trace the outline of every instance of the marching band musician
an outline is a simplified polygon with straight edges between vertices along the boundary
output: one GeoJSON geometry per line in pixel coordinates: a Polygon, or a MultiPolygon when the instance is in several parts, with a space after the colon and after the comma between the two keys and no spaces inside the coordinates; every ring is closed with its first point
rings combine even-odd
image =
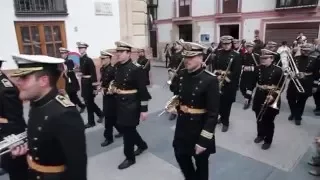
{"type": "Polygon", "coordinates": [[[118,41],[115,43],[117,47],[116,50],[117,50],[118,62],[116,66],[115,80],[114,82],[115,86],[117,111],[117,122],[123,134],[124,152],[126,158],[118,167],[118,169],[125,169],[136,163],[136,159],[135,156],[137,156],[144,152],[148,148],[147,144],[141,137],[137,131],[136,127],[137,127],[139,123],[139,119],[142,121],[146,120],[147,116],[148,106],[148,102],[151,98],[145,83],[143,72],[142,68],[133,63],[130,56],[133,46],[125,42],[118,41]],[[138,148],[135,152],[134,150],[135,144],[138,148]]]}
{"type": "Polygon", "coordinates": [[[235,102],[236,94],[238,88],[241,71],[241,61],[239,53],[233,50],[232,46],[233,36],[221,36],[222,50],[218,50],[212,65],[214,72],[214,74],[218,76],[219,84],[221,93],[220,102],[220,111],[219,109],[220,121],[223,123],[222,132],[228,131],[229,125],[229,121],[230,113],[233,102],[235,102]]]}
{"type": "MultiPolygon", "coordinates": [[[[26,128],[26,123],[24,119],[23,112],[23,107],[22,102],[19,98],[19,90],[8,78],[4,73],[0,70],[0,135],[1,141],[5,137],[14,134],[18,134],[24,132],[26,128]]],[[[26,161],[26,157],[25,155],[18,157],[13,157],[9,154],[1,155],[1,166],[9,175],[9,180],[18,180],[27,179],[28,171],[28,166],[26,161]]],[[[0,69],[4,60],[0,58],[0,69]]]]}
{"type": "Polygon", "coordinates": [[[217,123],[219,104],[219,87],[217,78],[213,74],[201,67],[203,59],[203,55],[205,47],[199,44],[185,41],[183,54],[185,58],[185,65],[186,69],[182,70],[179,75],[175,77],[170,87],[170,90],[179,96],[180,105],[177,107],[178,115],[173,143],[173,145],[176,159],[186,180],[191,180],[209,180],[209,168],[208,159],[211,154],[215,153],[215,143],[214,130],[217,123]],[[193,157],[195,161],[195,166],[193,163],[193,157]]]}
{"type": "Polygon", "coordinates": [[[269,41],[266,45],[266,49],[270,50],[270,51],[274,52],[273,56],[274,55],[273,63],[278,66],[282,67],[281,57],[279,53],[277,51],[277,43],[273,41],[269,41]]]}
{"type": "Polygon", "coordinates": [[[142,68],[145,75],[145,76],[144,80],[145,79],[147,87],[149,84],[150,86],[150,79],[149,75],[151,67],[150,62],[150,60],[146,58],[145,54],[145,50],[143,49],[139,49],[139,58],[137,59],[137,63],[142,66],[140,67],[142,68]]]}
{"type": "MultiPolygon", "coordinates": [[[[272,63],[274,57],[273,53],[266,49],[261,49],[262,54],[260,57],[260,61],[261,65],[256,68],[254,72],[253,82],[251,83],[256,84],[256,91],[254,96],[252,108],[256,115],[257,119],[257,136],[254,140],[255,143],[259,143],[265,141],[261,148],[264,150],[270,149],[272,143],[274,132],[274,121],[276,116],[279,112],[279,110],[268,106],[273,103],[277,96],[280,96],[281,94],[280,90],[284,82],[284,74],[281,68],[272,63]],[[264,113],[260,113],[264,111],[264,113]]],[[[280,97],[277,103],[278,106],[280,106],[280,97]]],[[[253,91],[253,89],[250,90],[253,91]]]]}
{"type": "Polygon", "coordinates": [[[243,109],[248,109],[250,106],[252,95],[252,91],[249,89],[253,89],[254,86],[255,88],[255,84],[251,84],[253,83],[251,79],[254,75],[255,68],[260,64],[259,55],[253,52],[254,43],[252,42],[246,42],[245,45],[247,51],[246,52],[243,56],[242,59],[242,72],[240,80],[240,90],[245,99],[245,101],[243,109]]]}
{"type": "Polygon", "coordinates": [[[61,47],[60,46],[59,50],[62,58],[66,60],[65,61],[64,63],[66,67],[64,76],[66,84],[66,93],[67,93],[69,98],[75,105],[79,106],[80,110],[80,113],[83,113],[85,109],[86,106],[82,103],[78,96],[77,92],[80,90],[80,86],[74,70],[75,68],[74,62],[70,59],[68,57],[69,50],[65,48],[61,47]]]}
{"type": "Polygon", "coordinates": [[[307,43],[300,46],[301,50],[301,55],[295,57],[295,64],[299,72],[298,74],[293,74],[294,78],[298,78],[305,92],[299,92],[292,81],[290,81],[287,91],[287,98],[291,113],[288,119],[290,121],[294,120],[296,125],[301,125],[301,121],[307,99],[312,95],[313,91],[316,91],[318,84],[314,82],[318,79],[319,68],[318,57],[310,55],[311,51],[312,51],[313,45],[309,43],[307,43]]]}
{"type": "MultiPolygon", "coordinates": [[[[181,38],[180,40],[176,41],[175,46],[173,48],[176,50],[172,53],[169,65],[169,69],[170,68],[174,70],[176,70],[183,59],[182,53],[183,49],[182,44],[184,42],[181,38]]],[[[169,119],[169,120],[173,120],[176,119],[177,115],[173,113],[171,113],[169,119]]]]}
{"type": "Polygon", "coordinates": [[[20,99],[30,101],[30,109],[27,130],[27,143],[16,147],[12,150],[11,154],[15,157],[22,155],[27,154],[27,162],[29,166],[29,174],[27,179],[34,180],[42,179],[63,180],[70,179],[87,180],[87,160],[85,130],[83,120],[79,112],[71,101],[67,98],[59,94],[56,87],[56,83],[61,73],[58,69],[58,64],[64,63],[64,59],[56,58],[40,55],[14,55],[13,58],[18,65],[18,70],[11,75],[14,77],[18,77],[17,84],[20,90],[20,99]]]}
{"type": "Polygon", "coordinates": [[[95,126],[94,113],[96,113],[99,118],[97,122],[100,123],[103,121],[103,114],[101,110],[94,101],[95,96],[95,92],[97,89],[98,84],[97,79],[96,68],[94,63],[92,59],[88,56],[86,51],[89,46],[87,43],[81,42],[77,42],[77,46],[80,54],[81,55],[80,60],[80,69],[82,74],[81,81],[81,94],[84,99],[87,109],[88,119],[88,123],[86,124],[86,128],[90,128],[95,126]]]}
{"type": "Polygon", "coordinates": [[[105,141],[101,143],[102,148],[103,147],[108,146],[114,142],[113,135],[113,127],[117,128],[115,129],[120,133],[115,136],[116,138],[121,137],[120,130],[116,122],[116,108],[115,104],[116,102],[115,95],[110,92],[109,91],[109,87],[112,80],[114,80],[115,73],[115,69],[114,64],[115,64],[112,59],[113,55],[105,50],[100,52],[100,58],[102,62],[102,66],[100,70],[101,74],[101,84],[103,95],[103,110],[105,118],[105,128],[104,133],[105,141]]]}
{"type": "Polygon", "coordinates": [[[234,50],[238,52],[239,52],[241,56],[244,55],[245,52],[245,48],[242,46],[246,43],[245,42],[244,40],[240,41],[239,39],[235,39],[233,40],[234,50]]]}

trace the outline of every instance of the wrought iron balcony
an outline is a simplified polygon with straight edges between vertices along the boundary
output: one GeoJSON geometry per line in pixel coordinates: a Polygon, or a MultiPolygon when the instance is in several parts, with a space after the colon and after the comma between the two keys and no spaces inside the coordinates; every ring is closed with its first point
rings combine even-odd
{"type": "Polygon", "coordinates": [[[317,7],[319,2],[319,0],[277,0],[276,7],[276,9],[286,9],[303,8],[308,8],[317,7]]]}
{"type": "Polygon", "coordinates": [[[67,15],[68,13],[66,2],[66,0],[14,0],[15,12],[17,16],[22,15],[67,15]]]}

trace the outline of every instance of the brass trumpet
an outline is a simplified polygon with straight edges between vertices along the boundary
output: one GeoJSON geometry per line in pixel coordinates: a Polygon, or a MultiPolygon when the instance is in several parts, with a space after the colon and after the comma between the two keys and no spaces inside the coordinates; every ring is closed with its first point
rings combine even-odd
{"type": "Polygon", "coordinates": [[[171,69],[168,69],[169,76],[169,80],[167,81],[167,85],[171,85],[172,83],[172,81],[177,74],[180,69],[181,69],[182,65],[184,62],[184,58],[183,58],[176,69],[175,70],[170,68],[171,69]]]}
{"type": "Polygon", "coordinates": [[[279,110],[279,108],[278,103],[281,97],[281,93],[282,93],[285,87],[288,76],[284,76],[284,74],[283,73],[277,85],[274,89],[269,90],[269,91],[264,102],[260,111],[257,116],[257,120],[260,121],[261,121],[266,112],[269,107],[274,109],[279,110]],[[269,97],[277,91],[278,91],[277,97],[275,98],[273,103],[270,106],[269,101],[269,97]],[[284,81],[281,80],[285,77],[284,81]],[[280,83],[283,82],[282,84],[280,83]],[[280,86],[280,90],[279,88],[280,86]]]}
{"type": "Polygon", "coordinates": [[[177,113],[176,106],[178,106],[180,104],[179,97],[178,95],[174,95],[174,96],[170,98],[170,99],[166,104],[164,111],[163,111],[157,116],[160,116],[164,114],[165,112],[172,113],[176,114],[177,113]]]}

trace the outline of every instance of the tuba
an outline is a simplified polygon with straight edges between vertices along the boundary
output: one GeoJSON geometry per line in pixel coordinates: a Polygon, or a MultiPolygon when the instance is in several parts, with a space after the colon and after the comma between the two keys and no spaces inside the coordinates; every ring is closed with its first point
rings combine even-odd
{"type": "Polygon", "coordinates": [[[178,106],[180,104],[179,97],[178,95],[174,95],[174,96],[170,98],[170,100],[166,103],[164,111],[163,111],[157,116],[160,116],[164,114],[165,112],[177,114],[176,106],[178,106]]]}
{"type": "Polygon", "coordinates": [[[5,154],[10,152],[13,147],[16,147],[23,144],[27,141],[27,133],[26,131],[16,135],[14,134],[4,137],[2,141],[0,141],[0,156],[4,155],[5,154]]]}

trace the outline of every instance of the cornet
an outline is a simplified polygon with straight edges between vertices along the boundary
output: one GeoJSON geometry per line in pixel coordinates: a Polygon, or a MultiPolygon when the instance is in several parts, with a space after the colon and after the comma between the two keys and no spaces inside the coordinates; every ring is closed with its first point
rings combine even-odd
{"type": "Polygon", "coordinates": [[[23,144],[27,141],[27,133],[26,131],[16,135],[14,134],[4,137],[2,141],[0,141],[0,156],[4,155],[5,154],[10,152],[11,150],[11,148],[13,148],[23,144]]]}
{"type": "Polygon", "coordinates": [[[164,114],[166,112],[173,113],[177,113],[176,108],[176,106],[178,106],[180,102],[179,100],[179,96],[178,95],[174,95],[176,96],[171,97],[169,101],[166,104],[164,111],[163,111],[157,116],[160,116],[164,114]]]}

